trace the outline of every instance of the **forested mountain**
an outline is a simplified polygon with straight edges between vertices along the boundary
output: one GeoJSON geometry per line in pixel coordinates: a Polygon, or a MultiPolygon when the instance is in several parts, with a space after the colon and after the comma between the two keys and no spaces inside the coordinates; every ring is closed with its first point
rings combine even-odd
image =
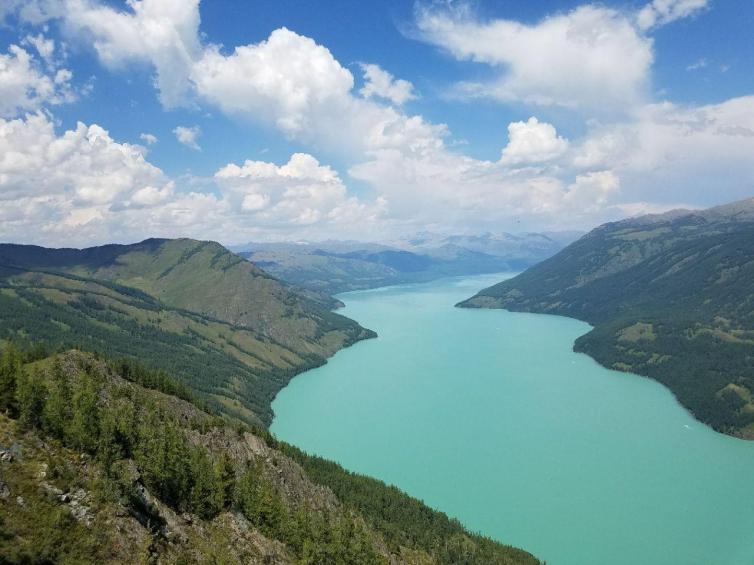
{"type": "Polygon", "coordinates": [[[114,362],[74,350],[46,358],[39,348],[23,352],[6,345],[0,356],[0,560],[8,564],[43,563],[261,563],[326,565],[339,564],[537,564],[537,560],[528,553],[467,532],[457,522],[379,481],[348,473],[337,465],[307,455],[275,440],[264,431],[220,418],[174,395],[191,396],[172,378],[126,361],[114,362]]]}
{"type": "Polygon", "coordinates": [[[318,365],[340,348],[374,334],[346,318],[328,310],[338,303],[326,295],[300,290],[279,281],[241,257],[210,241],[150,239],[136,245],[109,245],[81,250],[0,244],[0,339],[22,342],[27,339],[42,341],[52,347],[76,346],[114,356],[137,357],[150,366],[170,371],[214,406],[246,421],[268,424],[272,417],[270,402],[294,374],[318,365]]]}
{"type": "Polygon", "coordinates": [[[602,225],[554,256],[511,279],[484,290],[459,306],[493,308],[564,315],[588,321],[595,328],[577,340],[575,349],[589,354],[607,367],[651,376],[669,387],[695,416],[720,431],[754,439],[754,238],[754,199],[700,211],[677,211],[602,225]]]}
{"type": "Polygon", "coordinates": [[[315,243],[252,243],[242,247],[241,254],[280,279],[314,290],[333,294],[341,292],[403,283],[428,281],[446,276],[451,276],[521,270],[554,254],[577,236],[573,231],[547,234],[487,234],[475,236],[424,233],[385,244],[341,241],[330,241],[315,243]]]}

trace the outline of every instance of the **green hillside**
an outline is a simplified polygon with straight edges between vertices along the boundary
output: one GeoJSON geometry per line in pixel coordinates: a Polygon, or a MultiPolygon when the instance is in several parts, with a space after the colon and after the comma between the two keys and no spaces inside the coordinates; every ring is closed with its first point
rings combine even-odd
{"type": "Polygon", "coordinates": [[[141,359],[147,365],[172,372],[216,408],[250,422],[269,424],[272,418],[270,404],[275,395],[295,374],[323,363],[332,353],[358,340],[375,335],[352,321],[328,310],[338,303],[330,298],[310,291],[300,291],[273,278],[260,269],[216,243],[185,240],[149,240],[131,246],[111,245],[81,250],[40,248],[32,246],[0,245],[0,340],[41,340],[53,348],[75,346],[113,356],[127,356],[141,359]]]}
{"type": "Polygon", "coordinates": [[[696,417],[722,432],[754,439],[754,253],[754,199],[701,211],[679,211],[607,224],[596,229],[551,258],[515,277],[482,291],[459,306],[493,308],[564,315],[585,320],[595,328],[577,340],[575,350],[587,353],[607,367],[647,375],[665,384],[696,417]]]}
{"type": "Polygon", "coordinates": [[[50,358],[6,348],[0,355],[0,562],[10,564],[42,563],[203,564],[260,563],[325,565],[340,564],[469,564],[532,565],[539,562],[528,553],[467,532],[457,522],[379,481],[348,473],[335,464],[307,456],[289,445],[278,444],[269,434],[240,424],[230,427],[226,421],[168,393],[181,388],[168,377],[129,364],[111,362],[73,350],[50,358]]]}

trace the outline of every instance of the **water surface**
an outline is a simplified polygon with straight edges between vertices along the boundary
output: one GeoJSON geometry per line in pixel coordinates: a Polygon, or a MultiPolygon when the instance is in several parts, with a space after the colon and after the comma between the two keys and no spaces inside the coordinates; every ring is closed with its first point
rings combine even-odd
{"type": "Polygon", "coordinates": [[[664,387],[651,380],[602,368],[587,356],[571,352],[574,339],[590,329],[586,323],[563,317],[453,308],[454,304],[503,277],[487,275],[341,294],[346,306],[341,312],[379,333],[379,337],[339,352],[329,363],[295,378],[273,403],[276,416],[271,429],[277,436],[308,451],[337,461],[347,468],[382,479],[459,519],[470,529],[529,550],[550,565],[754,565],[754,444],[719,434],[693,419],[664,387]]]}

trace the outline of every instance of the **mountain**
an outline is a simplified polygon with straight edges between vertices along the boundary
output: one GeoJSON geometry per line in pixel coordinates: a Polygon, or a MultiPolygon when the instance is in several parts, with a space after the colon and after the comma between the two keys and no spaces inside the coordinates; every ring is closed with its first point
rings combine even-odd
{"type": "Polygon", "coordinates": [[[352,321],[329,310],[340,303],[328,296],[279,281],[245,259],[215,243],[184,239],[174,240],[152,239],[133,245],[110,245],[85,249],[52,249],[19,245],[0,245],[0,339],[22,341],[28,336],[56,347],[78,346],[112,356],[138,357],[151,366],[172,372],[212,405],[249,422],[267,424],[273,419],[270,404],[275,395],[295,374],[323,363],[332,353],[354,342],[375,335],[352,321]]]}
{"type": "Polygon", "coordinates": [[[392,242],[396,247],[417,252],[425,252],[432,255],[438,250],[445,248],[451,248],[462,249],[495,257],[510,257],[535,262],[556,252],[582,235],[582,232],[570,231],[537,233],[531,232],[515,234],[503,232],[499,233],[467,234],[451,235],[429,232],[421,232],[412,236],[392,242]]]}
{"type": "Polygon", "coordinates": [[[587,353],[607,367],[647,375],[666,385],[695,416],[719,431],[754,440],[754,249],[754,198],[706,210],[678,210],[660,215],[651,215],[602,225],[554,256],[513,278],[483,290],[459,306],[493,308],[563,315],[585,320],[595,327],[576,341],[575,350],[587,353]]]}
{"type": "Polygon", "coordinates": [[[554,254],[578,235],[574,232],[543,234],[522,234],[444,235],[425,232],[411,237],[384,243],[364,243],[349,241],[328,241],[316,243],[251,243],[239,249],[240,254],[277,277],[303,287],[328,294],[404,283],[428,281],[442,277],[508,271],[519,271],[554,254]]]}
{"type": "Polygon", "coordinates": [[[347,472],[337,465],[303,453],[293,447],[276,441],[267,432],[213,416],[189,400],[172,395],[182,387],[169,377],[130,363],[108,361],[79,351],[67,351],[51,357],[6,347],[0,356],[0,560],[8,564],[39,563],[261,563],[326,565],[335,564],[468,564],[533,565],[539,562],[530,554],[465,531],[459,523],[384,483],[347,472]]]}

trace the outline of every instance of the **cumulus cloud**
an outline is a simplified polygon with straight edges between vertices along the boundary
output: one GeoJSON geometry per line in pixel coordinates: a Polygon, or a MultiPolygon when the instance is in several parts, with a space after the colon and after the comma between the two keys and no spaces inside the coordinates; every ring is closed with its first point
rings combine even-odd
{"type": "Polygon", "coordinates": [[[139,146],[115,142],[104,129],[96,125],[77,124],[76,128],[57,136],[51,119],[41,112],[22,119],[0,121],[0,196],[3,201],[24,198],[64,197],[71,205],[111,204],[124,198],[130,191],[152,186],[165,186],[167,181],[160,170],[147,162],[139,146]]]}
{"type": "Polygon", "coordinates": [[[201,128],[198,126],[193,126],[189,127],[185,126],[177,126],[173,131],[178,141],[182,144],[192,149],[197,150],[201,149],[197,141],[201,133],[201,128]]]}
{"type": "Polygon", "coordinates": [[[561,170],[554,162],[552,166],[513,168],[502,163],[475,159],[440,148],[419,154],[407,155],[396,150],[385,150],[373,153],[371,160],[355,165],[348,170],[351,177],[378,186],[389,204],[391,217],[399,224],[413,227],[440,226],[444,229],[466,229],[471,226],[478,230],[499,230],[501,225],[513,226],[519,223],[533,229],[560,227],[567,228],[592,224],[600,206],[607,204],[618,194],[619,180],[607,170],[576,174],[561,170]]]}
{"type": "Polygon", "coordinates": [[[556,129],[550,124],[538,121],[537,117],[532,117],[526,122],[515,122],[508,125],[509,141],[502,152],[501,163],[513,165],[531,163],[539,163],[552,160],[562,155],[568,148],[568,141],[557,135],[556,129]]]}
{"type": "Polygon", "coordinates": [[[200,55],[202,48],[198,33],[200,19],[199,10],[199,0],[132,0],[127,3],[129,10],[123,11],[88,0],[60,0],[43,4],[41,12],[50,18],[61,18],[65,29],[72,35],[82,37],[92,45],[102,63],[111,68],[118,69],[130,63],[143,63],[153,65],[156,73],[154,80],[162,102],[168,109],[187,103],[190,89],[188,78],[193,63],[200,55]]]}
{"type": "Polygon", "coordinates": [[[116,141],[101,126],[80,124],[58,135],[49,116],[42,112],[19,119],[0,119],[0,240],[57,244],[62,240],[71,245],[85,245],[110,241],[131,241],[152,236],[214,238],[233,243],[269,235],[279,230],[288,233],[295,231],[311,236],[322,235],[327,230],[353,235],[375,223],[385,212],[386,201],[365,202],[348,195],[345,185],[334,170],[307,154],[294,154],[286,165],[249,161],[240,166],[231,163],[217,171],[214,185],[202,191],[182,191],[177,182],[147,160],[142,147],[116,141]]]}
{"type": "Polygon", "coordinates": [[[16,45],[11,45],[6,54],[0,54],[0,117],[10,117],[25,111],[35,111],[45,105],[51,104],[55,105],[73,100],[75,96],[70,83],[73,74],[68,69],[59,69],[51,75],[47,73],[40,67],[31,54],[24,49],[16,45]]]}
{"type": "Polygon", "coordinates": [[[158,139],[155,135],[148,133],[141,133],[140,135],[140,139],[146,143],[147,145],[151,145],[155,144],[158,140],[158,139]]]}
{"type": "Polygon", "coordinates": [[[239,113],[259,117],[270,116],[278,128],[289,134],[299,134],[310,125],[316,111],[337,108],[346,104],[353,85],[353,76],[336,61],[328,49],[315,43],[312,39],[299,35],[285,28],[281,28],[272,32],[268,39],[259,43],[236,47],[231,55],[223,55],[218,46],[210,46],[193,68],[191,77],[199,93],[228,113],[235,114],[239,113]]]}
{"type": "Polygon", "coordinates": [[[629,16],[616,10],[600,6],[584,5],[570,12],[550,16],[533,25],[501,19],[482,22],[463,4],[460,8],[439,10],[433,7],[420,7],[417,11],[417,24],[421,37],[447,51],[456,58],[489,65],[499,70],[499,77],[491,81],[460,84],[459,90],[469,96],[486,96],[509,102],[516,101],[542,105],[554,105],[593,110],[601,109],[617,110],[636,103],[644,97],[653,56],[651,40],[640,33],[629,16]]]}
{"type": "Polygon", "coordinates": [[[243,165],[229,164],[215,174],[216,179],[230,200],[235,202],[242,212],[252,215],[255,223],[263,225],[307,225],[323,222],[376,218],[382,213],[385,202],[380,200],[375,207],[370,207],[349,196],[346,187],[335,171],[328,166],[322,165],[310,154],[295,153],[285,165],[280,166],[267,162],[247,160],[243,165]]]}
{"type": "Polygon", "coordinates": [[[569,185],[564,199],[570,208],[582,210],[582,212],[593,213],[599,212],[614,194],[620,190],[620,179],[613,171],[596,171],[577,176],[573,183],[569,185]]]}
{"type": "Polygon", "coordinates": [[[209,47],[194,66],[191,77],[199,95],[229,114],[273,125],[288,137],[354,156],[379,148],[401,146],[410,151],[440,144],[447,128],[440,124],[429,124],[419,116],[409,116],[394,108],[354,95],[354,76],[336,60],[328,49],[311,39],[284,28],[272,32],[267,40],[238,47],[229,55],[225,55],[216,47],[209,47]]]}
{"type": "Polygon", "coordinates": [[[710,0],[653,0],[639,11],[636,18],[638,26],[644,30],[670,23],[674,21],[694,15],[708,6],[710,0]]]}
{"type": "Polygon", "coordinates": [[[415,99],[416,97],[412,83],[408,81],[400,79],[395,79],[392,74],[384,70],[379,66],[375,64],[362,64],[361,67],[364,74],[364,85],[360,90],[361,95],[366,98],[373,97],[377,97],[385,99],[399,106],[410,100],[415,99]]]}
{"type": "Polygon", "coordinates": [[[754,151],[754,96],[731,99],[722,103],[695,107],[688,107],[667,103],[649,104],[636,110],[634,119],[621,123],[595,125],[573,149],[572,156],[575,167],[600,168],[608,167],[621,177],[623,188],[639,200],[662,202],[696,202],[711,204],[716,203],[722,190],[730,201],[749,196],[754,185],[754,161],[750,158],[754,151]]]}

